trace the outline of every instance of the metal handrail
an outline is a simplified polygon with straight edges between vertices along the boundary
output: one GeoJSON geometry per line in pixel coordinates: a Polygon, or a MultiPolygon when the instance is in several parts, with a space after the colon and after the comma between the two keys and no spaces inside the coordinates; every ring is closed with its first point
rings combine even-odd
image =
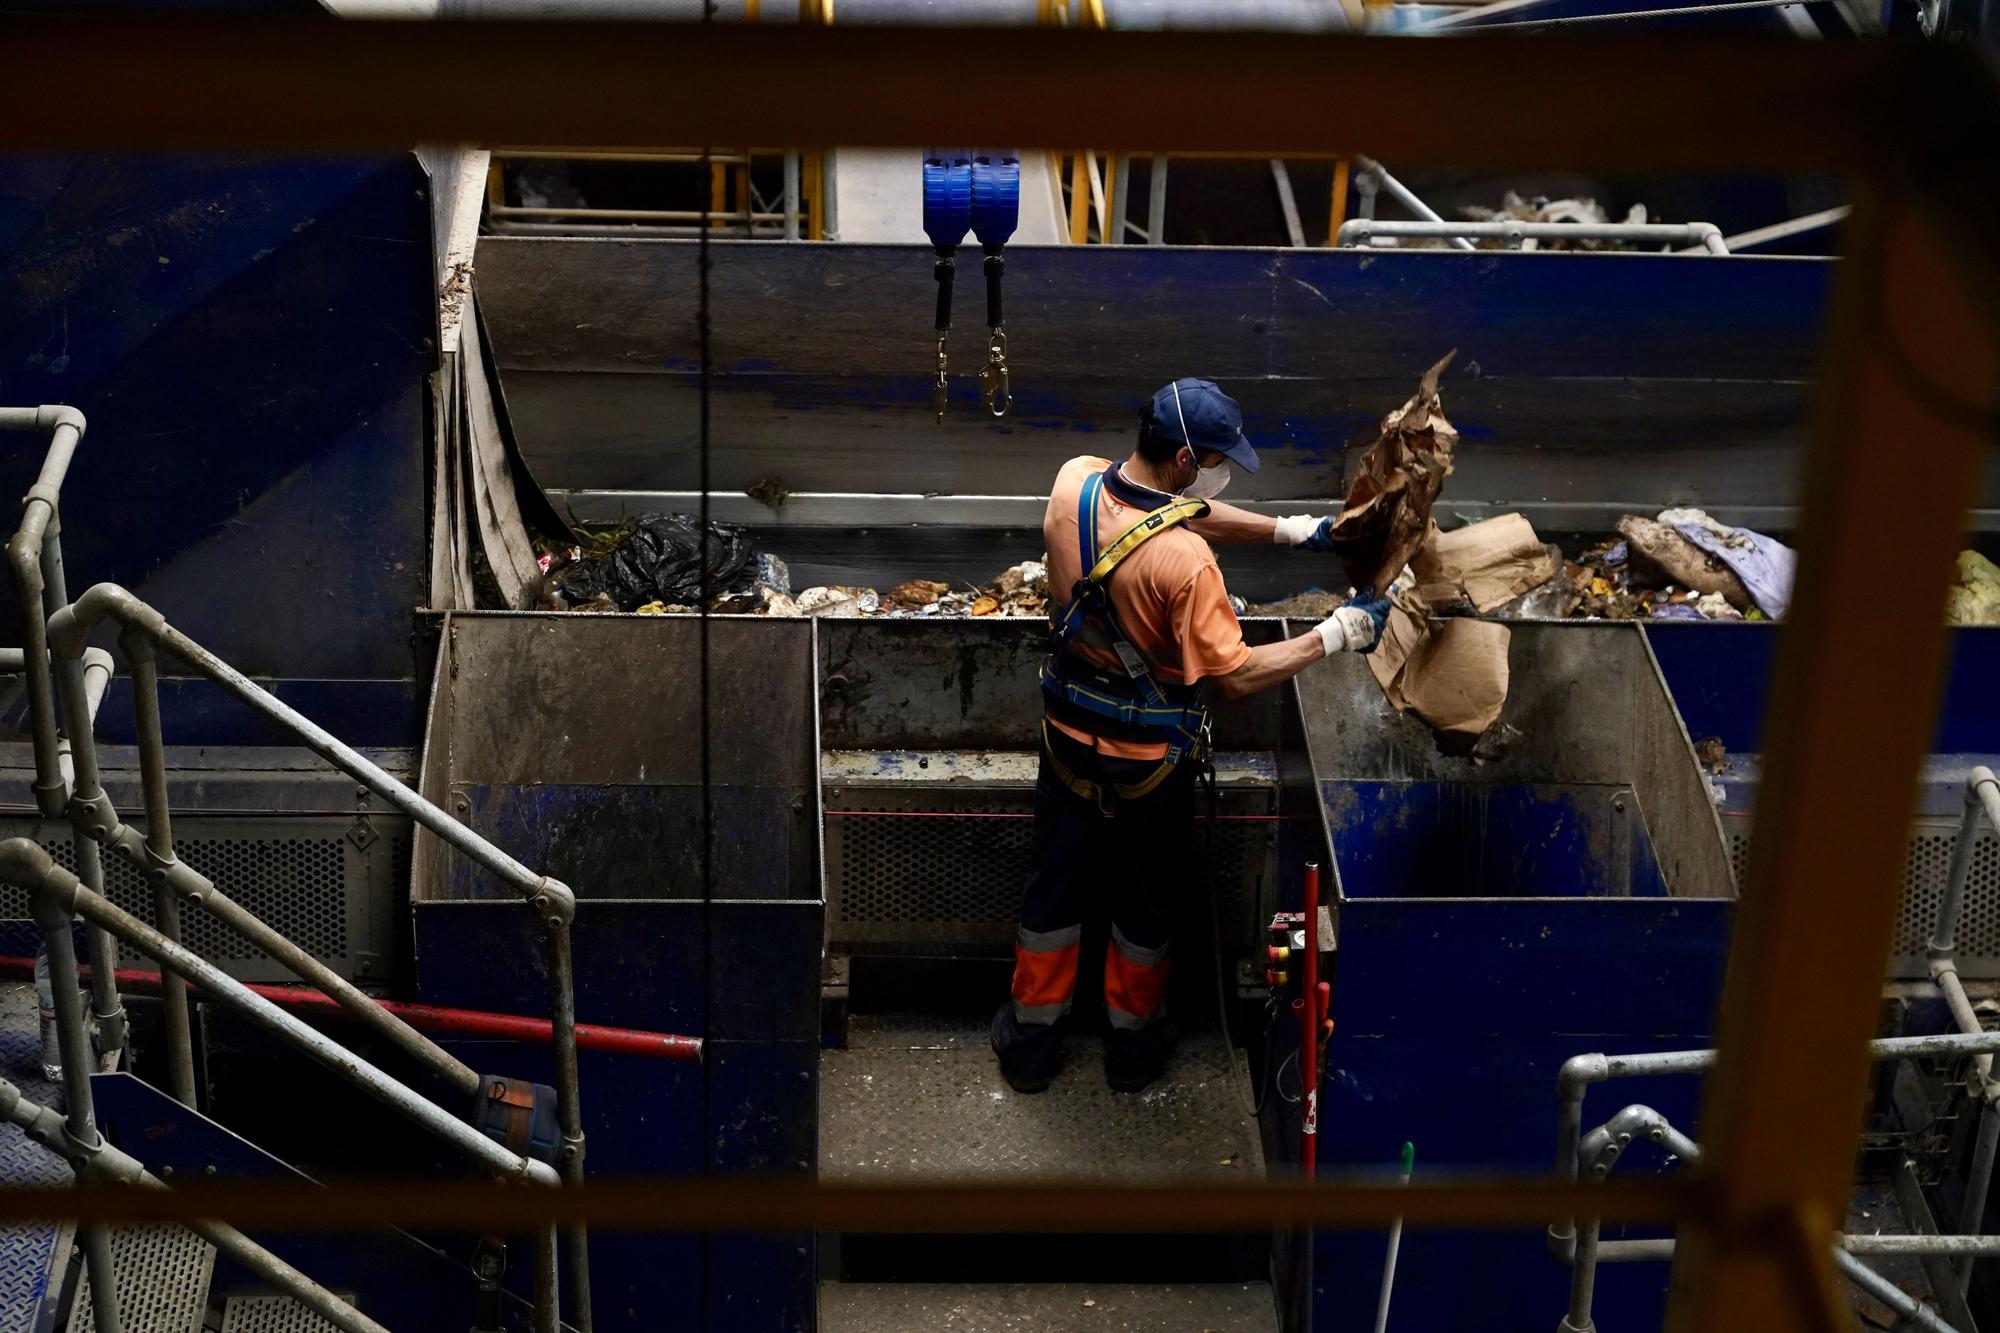
{"type": "Polygon", "coordinates": [[[1370,246],[1378,239],[1446,239],[1468,250],[1472,239],[1494,239],[1504,241],[1508,249],[1518,249],[1526,240],[1603,240],[1698,246],[1708,255],[1730,254],[1719,228],[1711,223],[1590,223],[1502,221],[1383,221],[1359,218],[1343,223],[1336,234],[1336,246],[1370,246]]]}
{"type": "MultiPolygon", "coordinates": [[[[33,896],[51,962],[72,1147],[79,1153],[99,1150],[90,1097],[91,1042],[78,996],[78,966],[68,929],[76,916],[88,925],[94,1014],[107,1050],[123,1048],[125,1029],[116,983],[117,941],[123,940],[158,960],[165,994],[170,1091],[190,1107],[195,1097],[185,979],[399,1111],[504,1179],[557,1184],[558,1172],[503,1147],[223,973],[180,943],[179,900],[201,906],[468,1097],[483,1085],[473,1070],[220,891],[174,855],[158,689],[157,650],[161,645],[523,893],[546,929],[563,1183],[581,1184],[584,1143],[580,1117],[570,936],[575,896],[559,880],[538,876],[166,624],[157,611],[115,585],[98,585],[70,606],[62,576],[57,505],[63,480],[86,425],[81,414],[66,406],[0,410],[0,429],[49,431],[51,444],[8,552],[25,622],[20,663],[28,684],[39,810],[46,816],[68,815],[76,843],[80,876],[58,869],[34,843],[16,839],[17,879],[33,896]],[[105,617],[121,621],[120,644],[131,665],[147,826],[145,834],[122,823],[101,784],[92,732],[95,704],[85,666],[110,665],[86,640],[105,617]],[[126,913],[104,896],[100,848],[107,845],[135,865],[153,886],[157,929],[126,913]]],[[[94,1226],[83,1237],[104,1333],[119,1329],[108,1234],[94,1226]]],[[[536,1327],[552,1333],[558,1322],[556,1235],[553,1229],[535,1243],[536,1327]]],[[[590,1333],[587,1237],[580,1226],[569,1228],[575,1327],[590,1333]]]]}
{"type": "MultiPolygon", "coordinates": [[[[584,1153],[575,1036],[574,973],[569,925],[574,915],[575,895],[563,882],[534,872],[170,625],[161,613],[116,584],[97,584],[50,617],[45,631],[56,660],[80,658],[94,629],[107,619],[121,623],[120,644],[132,661],[136,695],[145,696],[156,688],[155,650],[163,650],[272,722],[520,893],[545,927],[558,1116],[562,1138],[558,1159],[564,1184],[582,1184],[584,1153]]],[[[94,839],[112,847],[166,889],[211,911],[238,933],[263,947],[352,1013],[462,1089],[477,1091],[478,1074],[220,892],[208,879],[173,857],[170,841],[156,842],[121,823],[103,790],[94,784],[71,799],[71,815],[94,839]]],[[[164,747],[157,706],[136,708],[141,753],[154,756],[141,767],[149,808],[165,809],[164,747]]],[[[590,1331],[587,1235],[581,1224],[564,1229],[573,1294],[572,1317],[580,1333],[590,1331]]],[[[537,1248],[537,1272],[554,1257],[537,1248]]],[[[178,950],[178,941],[160,940],[178,950]]]]}
{"type": "MultiPolygon", "coordinates": [[[[1713,1048],[1610,1056],[1594,1052],[1566,1060],[1558,1077],[1559,1117],[1557,1175],[1574,1183],[1588,1166],[1592,1178],[1604,1179],[1630,1139],[1641,1133],[1690,1161],[1698,1158],[1700,1149],[1650,1108],[1631,1105],[1587,1136],[1580,1131],[1583,1097],[1591,1085],[1616,1077],[1660,1076],[1698,1072],[1714,1066],[1717,1052],[1713,1048]]],[[[1670,1260],[1675,1255],[1672,1239],[1598,1243],[1599,1219],[1587,1218],[1552,1222],[1547,1231],[1551,1255],[1572,1269],[1570,1306],[1559,1333],[1589,1333],[1595,1266],[1604,1261],[1670,1260]]],[[[1981,1031],[1880,1038],[1869,1043],[1873,1060],[1974,1056],[1987,1057],[2000,1051],[2000,1032],[1981,1031]]],[[[1971,1259],[1996,1247],[1975,1234],[1899,1238],[1893,1253],[1956,1255],[1971,1259]]],[[[1874,1292],[1879,1276],[1851,1256],[1872,1249],[1873,1238],[1841,1236],[1836,1239],[1836,1263],[1850,1279],[1874,1292]]],[[[1953,1333],[1929,1306],[1912,1300],[1901,1312],[1935,1333],[1953,1333]]],[[[1968,801],[1982,789],[1969,781],[1968,801]]]]}
{"type": "MultiPolygon", "coordinates": [[[[79,1152],[67,1135],[63,1115],[24,1096],[14,1084],[0,1078],[0,1119],[18,1125],[28,1137],[69,1161],[79,1178],[155,1190],[171,1188],[149,1172],[139,1160],[104,1141],[93,1150],[79,1152]]],[[[189,1229],[308,1309],[348,1333],[389,1333],[385,1328],[235,1228],[210,1219],[189,1222],[189,1229]]],[[[106,1311],[99,1301],[97,1326],[101,1333],[108,1327],[102,1317],[106,1311]]],[[[97,1288],[93,1273],[93,1291],[112,1290],[111,1300],[115,1306],[115,1289],[97,1288]]]]}
{"type": "MultiPolygon", "coordinates": [[[[43,405],[31,408],[0,408],[0,431],[44,433],[50,442],[36,480],[24,498],[21,523],[7,544],[9,573],[19,601],[23,630],[23,660],[36,771],[34,791],[38,811],[48,819],[64,816],[77,774],[97,775],[95,746],[89,726],[65,739],[56,723],[58,694],[88,697],[84,663],[67,664],[53,674],[46,645],[45,617],[68,602],[61,550],[59,505],[61,486],[87,426],[82,412],[64,405],[43,405]]],[[[95,928],[86,937],[93,966],[93,1015],[107,1069],[114,1069],[126,1045],[128,1021],[109,971],[101,981],[95,973],[117,967],[116,944],[95,928]]],[[[72,828],[73,845],[79,876],[92,888],[102,890],[104,883],[99,847],[80,830],[72,828]]],[[[94,716],[94,707],[85,706],[85,717],[94,716]]]]}

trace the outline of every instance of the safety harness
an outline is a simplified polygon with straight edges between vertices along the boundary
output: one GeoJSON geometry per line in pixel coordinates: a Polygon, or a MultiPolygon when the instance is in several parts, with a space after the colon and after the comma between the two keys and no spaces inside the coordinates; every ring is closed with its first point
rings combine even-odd
{"type": "Polygon", "coordinates": [[[1210,721],[1202,686],[1159,681],[1147,659],[1121,630],[1109,596],[1108,578],[1127,558],[1153,537],[1209,513],[1207,502],[1179,497],[1151,511],[1107,547],[1099,550],[1095,520],[1107,473],[1098,472],[1085,480],[1077,501],[1081,575],[1061,616],[1051,624],[1051,650],[1040,675],[1049,716],[1111,738],[1167,744],[1167,756],[1159,768],[1138,784],[1111,784],[1075,774],[1055,757],[1044,722],[1044,748],[1053,770],[1066,787],[1110,815],[1117,798],[1135,799],[1152,791],[1186,758],[1206,759],[1210,721]],[[1080,642],[1111,653],[1120,669],[1102,667],[1076,649],[1080,642]]]}

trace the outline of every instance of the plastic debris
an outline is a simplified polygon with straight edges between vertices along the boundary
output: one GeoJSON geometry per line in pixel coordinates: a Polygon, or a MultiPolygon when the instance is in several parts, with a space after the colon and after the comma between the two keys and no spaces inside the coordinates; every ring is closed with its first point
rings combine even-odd
{"type": "Polygon", "coordinates": [[[1724,526],[1700,509],[1680,508],[1661,511],[1657,521],[1673,528],[1693,545],[1729,567],[1737,575],[1757,609],[1773,619],[1782,618],[1788,610],[1796,569],[1796,554],[1790,547],[1754,530],[1724,526]]]}
{"type": "Polygon", "coordinates": [[[553,564],[544,581],[542,604],[557,609],[593,609],[599,598],[606,598],[620,611],[634,612],[653,602],[666,607],[699,605],[706,591],[712,610],[733,599],[754,600],[759,585],[774,586],[784,577],[782,561],[756,555],[742,528],[712,522],[704,533],[698,518],[683,514],[649,513],[625,522],[606,534],[596,535],[576,558],[553,564]]]}

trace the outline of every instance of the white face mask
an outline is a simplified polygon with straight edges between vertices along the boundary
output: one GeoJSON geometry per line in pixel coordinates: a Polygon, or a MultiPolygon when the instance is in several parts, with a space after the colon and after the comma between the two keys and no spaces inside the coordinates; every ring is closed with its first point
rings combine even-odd
{"type": "MultiPolygon", "coordinates": [[[[1207,501],[1216,497],[1227,487],[1231,477],[1230,465],[1226,461],[1213,468],[1200,468],[1197,457],[1191,448],[1187,451],[1196,468],[1196,477],[1178,493],[1185,498],[1207,501]]],[[[1172,383],[1177,416],[1179,418],[1184,442],[1190,440],[1181,406],[1178,381],[1172,383]]]]}
{"type": "Polygon", "coordinates": [[[1196,478],[1179,493],[1184,497],[1199,500],[1210,500],[1220,495],[1228,485],[1232,474],[1230,465],[1226,461],[1213,468],[1198,468],[1196,478]]]}

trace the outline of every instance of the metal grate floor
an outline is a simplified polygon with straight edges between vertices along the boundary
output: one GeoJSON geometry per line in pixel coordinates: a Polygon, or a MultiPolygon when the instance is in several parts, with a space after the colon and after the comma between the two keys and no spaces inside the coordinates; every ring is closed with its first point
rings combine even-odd
{"type": "Polygon", "coordinates": [[[820,1292],[820,1333],[1018,1333],[1065,1333],[1090,1329],[1099,1333],[1174,1333],[1275,1333],[1278,1328],[1271,1288],[1264,1283],[1128,1285],[828,1284],[820,1292]]]}
{"type": "MultiPolygon", "coordinates": [[[[207,1241],[189,1231],[173,1225],[139,1225],[112,1229],[113,1268],[118,1278],[119,1313],[124,1327],[137,1333],[202,1333],[216,1251],[207,1241]]],[[[88,1272],[85,1268],[68,1326],[69,1333],[94,1333],[97,1327],[88,1272]]]]}
{"type": "MultiPolygon", "coordinates": [[[[57,1280],[56,1266],[63,1250],[61,1230],[53,1224],[0,1227],[0,1333],[32,1333],[52,1283],[57,1280]]],[[[61,1090],[42,1078],[37,1005],[33,983],[0,983],[0,1074],[32,1100],[60,1108],[61,1090]]],[[[58,1187],[69,1185],[73,1175],[65,1161],[27,1138],[18,1125],[0,1123],[0,1187],[58,1187]]]]}
{"type": "Polygon", "coordinates": [[[1097,1038],[1073,1035],[1065,1045],[1065,1065],[1048,1091],[1027,1097],[1011,1091],[999,1074],[984,1021],[857,1014],[851,1021],[848,1049],[822,1052],[819,1168],[822,1179],[1049,1177],[1113,1179],[1258,1179],[1264,1174],[1259,1135],[1229,1065],[1225,1039],[1216,1032],[1187,1033],[1164,1078],[1139,1095],[1114,1093],[1104,1082],[1097,1038]]]}

